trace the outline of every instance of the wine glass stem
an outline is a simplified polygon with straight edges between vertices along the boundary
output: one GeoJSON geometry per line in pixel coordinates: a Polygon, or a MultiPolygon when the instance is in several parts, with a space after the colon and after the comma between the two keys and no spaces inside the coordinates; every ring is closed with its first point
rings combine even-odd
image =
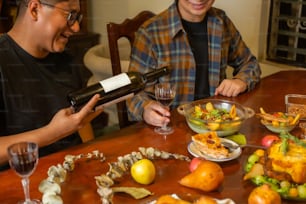
{"type": "Polygon", "coordinates": [[[29,186],[29,178],[27,177],[23,177],[21,181],[23,187],[25,198],[25,203],[30,203],[30,199],[29,186]]]}
{"type": "MultiPolygon", "coordinates": [[[[162,127],[161,128],[161,129],[166,130],[167,130],[168,123],[163,123],[162,127]]],[[[164,117],[166,117],[165,114],[164,117]]]]}
{"type": "Polygon", "coordinates": [[[162,127],[163,130],[166,130],[168,125],[167,123],[164,123],[162,127]]]}

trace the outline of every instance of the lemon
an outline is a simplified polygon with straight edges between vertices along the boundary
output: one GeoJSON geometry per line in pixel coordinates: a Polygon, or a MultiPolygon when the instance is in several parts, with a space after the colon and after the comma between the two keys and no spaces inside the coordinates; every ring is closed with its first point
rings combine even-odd
{"type": "Polygon", "coordinates": [[[227,135],[226,139],[229,139],[235,142],[240,145],[245,145],[247,143],[245,135],[244,135],[240,133],[237,134],[228,136],[227,135]]]}
{"type": "Polygon", "coordinates": [[[147,185],[153,182],[155,178],[156,170],[154,165],[151,160],[145,159],[141,159],[133,164],[131,167],[130,172],[133,179],[138,183],[147,185]]]}

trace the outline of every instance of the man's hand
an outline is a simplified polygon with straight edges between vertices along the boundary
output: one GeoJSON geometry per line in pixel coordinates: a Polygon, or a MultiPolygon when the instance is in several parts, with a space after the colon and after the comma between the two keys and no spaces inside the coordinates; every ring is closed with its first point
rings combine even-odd
{"type": "Polygon", "coordinates": [[[73,112],[72,108],[66,108],[62,109],[55,114],[51,121],[48,125],[52,130],[55,130],[60,133],[59,136],[66,136],[78,130],[88,123],[102,112],[103,112],[103,109],[93,111],[96,103],[97,103],[99,99],[99,95],[98,94],[91,98],[91,99],[79,112],[75,113],[73,112]]]}
{"type": "Polygon", "coordinates": [[[155,126],[159,126],[160,127],[164,125],[162,124],[168,123],[170,122],[170,118],[169,120],[170,114],[169,109],[166,108],[160,104],[155,101],[152,101],[145,105],[144,109],[143,118],[145,122],[151,125],[155,126]]]}
{"type": "Polygon", "coordinates": [[[247,89],[247,84],[243,81],[239,79],[226,79],[221,82],[221,83],[217,88],[215,92],[215,95],[221,95],[229,97],[234,97],[243,92],[247,89]]]}

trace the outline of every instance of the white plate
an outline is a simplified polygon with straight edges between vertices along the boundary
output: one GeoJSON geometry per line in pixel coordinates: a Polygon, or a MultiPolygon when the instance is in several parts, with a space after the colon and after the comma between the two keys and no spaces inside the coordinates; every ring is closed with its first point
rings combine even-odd
{"type": "MultiPolygon", "coordinates": [[[[234,204],[236,203],[232,200],[228,198],[220,200],[218,199],[214,199],[217,203],[218,204],[234,204]]],[[[173,198],[180,199],[178,195],[174,194],[171,195],[173,198]]],[[[156,200],[152,201],[147,204],[156,204],[156,200]]]]}
{"type": "MultiPolygon", "coordinates": [[[[242,151],[240,147],[236,148],[238,149],[233,149],[231,153],[230,152],[229,157],[220,159],[218,158],[214,158],[205,154],[200,152],[196,146],[193,141],[189,143],[187,147],[190,154],[196,157],[200,157],[205,159],[208,160],[218,162],[223,162],[232,160],[238,158],[241,154],[242,151]]],[[[224,138],[220,138],[222,143],[222,141],[229,143],[230,143],[237,146],[238,144],[234,142],[231,140],[224,138]]]]}

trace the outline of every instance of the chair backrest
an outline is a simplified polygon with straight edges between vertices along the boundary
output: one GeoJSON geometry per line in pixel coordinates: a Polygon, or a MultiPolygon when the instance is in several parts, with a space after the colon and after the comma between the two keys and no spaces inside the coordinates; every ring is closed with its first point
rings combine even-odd
{"type": "MultiPolygon", "coordinates": [[[[135,35],[135,33],[142,24],[147,20],[156,15],[149,11],[143,11],[131,19],[126,19],[121,23],[119,24],[111,22],[107,24],[108,41],[109,43],[110,55],[112,66],[112,71],[113,75],[117,75],[123,72],[122,71],[120,61],[120,56],[118,46],[118,40],[121,38],[127,38],[129,42],[131,47],[133,46],[135,35]]],[[[120,128],[130,125],[131,123],[128,119],[127,109],[125,101],[117,103],[117,108],[119,124],[120,128]]]]}

